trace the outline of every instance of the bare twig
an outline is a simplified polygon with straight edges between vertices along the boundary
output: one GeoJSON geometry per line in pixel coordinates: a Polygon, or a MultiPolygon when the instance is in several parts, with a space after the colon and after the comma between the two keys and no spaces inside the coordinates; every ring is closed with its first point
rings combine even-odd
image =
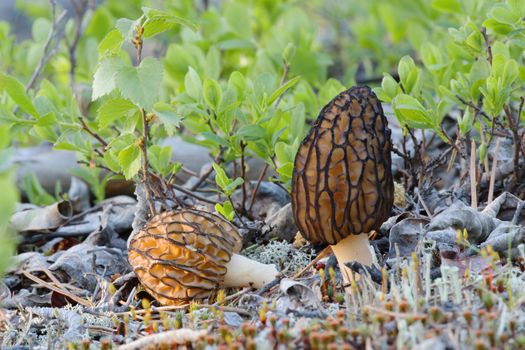
{"type": "Polygon", "coordinates": [[[509,106],[504,106],[504,111],[512,133],[514,146],[513,164],[513,168],[514,182],[518,181],[519,177],[519,161],[521,146],[521,139],[519,136],[519,123],[521,111],[522,111],[525,99],[522,96],[520,99],[520,103],[517,116],[515,121],[512,112],[509,106]]]}
{"type": "MultiPolygon", "coordinates": [[[[42,55],[28,82],[25,87],[25,91],[28,92],[34,85],[41,74],[45,66],[58,50],[61,40],[64,35],[64,29],[67,16],[66,18],[67,11],[63,10],[57,17],[56,10],[56,0],[49,0],[51,8],[52,20],[52,25],[45,43],[44,46],[42,55]]],[[[16,105],[13,110],[13,114],[17,113],[19,109],[19,105],[16,105]]]]}
{"type": "Polygon", "coordinates": [[[172,185],[175,189],[192,197],[203,202],[204,202],[215,205],[217,202],[214,201],[196,194],[196,193],[189,190],[181,186],[176,184],[172,184],[172,185]]]}
{"type": "Polygon", "coordinates": [[[89,128],[84,119],[82,116],[79,116],[78,118],[82,126],[83,130],[84,130],[93,137],[101,143],[104,147],[104,148],[108,146],[108,143],[99,135],[89,128]]]}
{"type": "Polygon", "coordinates": [[[328,246],[322,250],[317,256],[314,260],[313,260],[305,267],[300,271],[293,276],[293,280],[298,278],[302,275],[309,269],[314,266],[317,262],[332,252],[331,246],[328,246]]]}
{"type": "Polygon", "coordinates": [[[144,108],[140,108],[143,129],[142,138],[140,141],[140,147],[142,151],[142,165],[143,181],[146,197],[150,211],[151,216],[154,216],[156,213],[153,201],[151,194],[151,190],[149,186],[148,177],[148,166],[147,145],[148,141],[149,127],[147,117],[144,108]]]}
{"type": "Polygon", "coordinates": [[[492,54],[492,50],[489,38],[488,37],[487,32],[485,27],[482,27],[481,32],[481,33],[483,36],[485,42],[487,54],[487,58],[488,62],[492,65],[493,56],[492,54]]]}
{"type": "Polygon", "coordinates": [[[241,150],[241,178],[243,179],[242,188],[242,196],[241,211],[244,216],[247,212],[246,208],[247,192],[247,187],[246,189],[247,184],[246,173],[245,154],[246,142],[245,144],[242,140],[240,144],[241,150]]]}
{"type": "Polygon", "coordinates": [[[493,159],[491,173],[489,184],[488,197],[487,201],[487,205],[491,203],[493,199],[495,182],[498,158],[499,154],[500,140],[498,137],[496,141],[495,151],[493,157],[493,159]]]}
{"type": "MultiPolygon", "coordinates": [[[[213,171],[213,167],[212,163],[204,173],[200,175],[197,181],[190,189],[191,191],[198,189],[208,178],[213,171]]],[[[214,159],[213,162],[214,162],[218,164],[221,163],[224,150],[221,146],[217,155],[214,159]]]]}
{"type": "Polygon", "coordinates": [[[251,212],[254,204],[255,198],[261,183],[264,178],[269,167],[268,163],[266,163],[262,171],[261,172],[256,184],[256,185],[252,192],[249,205],[248,212],[251,212]]]}
{"type": "Polygon", "coordinates": [[[75,295],[66,290],[45,281],[33,275],[27,271],[23,270],[22,272],[24,276],[37,283],[41,286],[53,291],[54,291],[67,297],[84,306],[91,307],[93,306],[91,302],[75,295]]]}
{"type": "Polygon", "coordinates": [[[71,0],[72,6],[74,8],[75,22],[75,29],[72,41],[68,45],[70,60],[70,84],[73,92],[75,95],[75,74],[77,63],[77,48],[79,41],[83,34],[87,25],[90,21],[91,17],[96,6],[96,2],[93,0],[81,0],[78,2],[71,0]]]}
{"type": "Polygon", "coordinates": [[[418,198],[429,218],[430,219],[432,219],[433,216],[432,213],[429,208],[426,204],[421,195],[419,191],[417,191],[417,194],[418,198]]]}
{"type": "Polygon", "coordinates": [[[471,204],[472,208],[477,208],[477,190],[476,163],[476,144],[474,140],[472,140],[471,143],[470,167],[470,171],[471,193],[471,204]]]}

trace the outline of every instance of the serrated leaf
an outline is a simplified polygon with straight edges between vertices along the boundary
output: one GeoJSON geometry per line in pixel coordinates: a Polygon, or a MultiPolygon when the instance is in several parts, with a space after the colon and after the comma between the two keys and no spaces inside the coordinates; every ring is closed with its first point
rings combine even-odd
{"type": "Polygon", "coordinates": [[[107,167],[112,171],[116,173],[120,173],[122,169],[122,168],[119,163],[118,159],[111,150],[107,150],[104,154],[104,160],[107,167]]]}
{"type": "Polygon", "coordinates": [[[97,114],[97,119],[100,131],[101,130],[105,129],[117,120],[121,118],[129,117],[137,111],[137,107],[131,101],[124,99],[110,99],[112,100],[105,101],[103,105],[98,109],[97,114]]]}
{"type": "Polygon", "coordinates": [[[157,102],[154,106],[154,111],[159,118],[163,124],[167,132],[170,136],[174,134],[176,128],[178,128],[182,119],[178,114],[174,108],[170,105],[164,102],[157,102]]]}
{"type": "Polygon", "coordinates": [[[124,38],[121,32],[117,29],[114,29],[108,33],[100,43],[98,49],[99,54],[103,56],[110,54],[115,54],[121,50],[121,46],[124,38]]]}
{"type": "Polygon", "coordinates": [[[158,60],[151,57],[146,57],[138,67],[129,67],[129,66],[120,68],[116,74],[115,79],[116,85],[123,97],[127,98],[139,106],[149,111],[153,109],[154,103],[158,100],[163,73],[161,64],[158,60]]]}
{"type": "Polygon", "coordinates": [[[137,144],[133,144],[128,146],[121,151],[118,156],[118,161],[121,167],[125,177],[128,180],[132,178],[139,172],[141,165],[141,158],[140,149],[137,144]]]}
{"type": "Polygon", "coordinates": [[[17,80],[11,76],[0,73],[0,92],[5,90],[10,97],[20,108],[20,109],[34,117],[38,119],[39,115],[36,109],[31,100],[25,91],[25,87],[17,80]]]}
{"type": "Polygon", "coordinates": [[[134,21],[130,19],[125,18],[121,18],[117,20],[115,27],[119,30],[123,37],[126,41],[130,41],[134,36],[135,31],[137,24],[140,24],[139,20],[134,21]]]}
{"type": "Polygon", "coordinates": [[[116,78],[117,73],[124,65],[121,59],[117,57],[109,57],[100,61],[95,72],[94,77],[92,88],[92,99],[93,101],[113,91],[116,87],[115,76],[116,78]]]}
{"type": "Polygon", "coordinates": [[[198,30],[198,26],[194,23],[182,17],[176,16],[159,10],[146,7],[142,7],[143,12],[147,18],[144,24],[144,37],[148,38],[163,32],[170,29],[174,26],[178,24],[186,27],[194,31],[198,30]]]}

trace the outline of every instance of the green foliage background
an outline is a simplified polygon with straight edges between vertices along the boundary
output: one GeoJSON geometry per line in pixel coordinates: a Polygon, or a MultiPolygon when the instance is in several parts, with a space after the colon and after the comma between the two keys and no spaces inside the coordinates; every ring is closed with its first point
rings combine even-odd
{"type": "MultiPolygon", "coordinates": [[[[523,65],[525,0],[375,0],[371,1],[305,0],[245,0],[211,1],[207,8],[202,1],[103,1],[84,21],[80,35],[73,17],[58,21],[61,8],[52,15],[48,1],[18,1],[17,10],[30,18],[32,25],[29,39],[16,38],[9,23],[0,23],[0,123],[18,145],[32,145],[45,141],[53,143],[55,148],[76,152],[85,166],[75,174],[87,180],[98,200],[104,197],[104,184],[112,177],[138,178],[144,156],[142,145],[147,141],[149,166],[166,179],[181,168],[168,161],[176,150],[159,146],[162,139],[173,134],[205,146],[216,159],[216,183],[227,197],[244,181],[221,170],[230,162],[245,155],[259,157],[278,173],[278,181],[289,188],[295,152],[307,129],[307,124],[334,95],[357,83],[372,84],[382,101],[392,106],[392,112],[407,132],[416,129],[431,129],[447,143],[460,145],[472,137],[477,143],[481,161],[485,158],[496,125],[517,126],[522,118],[520,104],[525,76],[523,65]],[[441,125],[446,115],[457,123],[457,135],[446,133],[441,125]],[[31,77],[46,56],[42,73],[32,85],[31,77]],[[133,40],[140,40],[143,55],[138,60],[133,40]],[[149,125],[149,138],[144,139],[144,115],[149,125]],[[112,171],[102,178],[101,167],[112,171]]],[[[1,190],[13,188],[9,171],[4,170],[0,178],[1,190]]],[[[228,200],[216,209],[230,219],[234,216],[232,206],[228,200]]],[[[11,209],[16,197],[13,191],[1,204],[11,209]]]]}

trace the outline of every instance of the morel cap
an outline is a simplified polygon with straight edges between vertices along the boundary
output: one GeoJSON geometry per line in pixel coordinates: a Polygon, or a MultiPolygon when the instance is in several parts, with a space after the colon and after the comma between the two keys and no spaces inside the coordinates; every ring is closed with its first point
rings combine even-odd
{"type": "Polygon", "coordinates": [[[312,243],[325,243],[333,245],[352,234],[366,233],[378,229],[389,216],[393,203],[394,186],[391,171],[391,148],[390,131],[380,103],[375,94],[367,87],[354,87],[341,93],[325,106],[300,146],[295,159],[292,183],[292,205],[296,223],[303,236],[312,243]]]}
{"type": "Polygon", "coordinates": [[[185,303],[194,299],[201,299],[206,297],[221,284],[227,271],[226,264],[230,261],[232,254],[240,252],[242,245],[242,239],[233,225],[215,214],[191,209],[164,212],[154,217],[131,239],[128,254],[129,261],[145,289],[164,305],[185,303]]]}

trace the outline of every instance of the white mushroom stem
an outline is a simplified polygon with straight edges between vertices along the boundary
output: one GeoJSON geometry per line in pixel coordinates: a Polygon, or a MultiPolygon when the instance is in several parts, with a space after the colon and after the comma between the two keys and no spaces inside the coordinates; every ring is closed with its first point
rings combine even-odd
{"type": "Polygon", "coordinates": [[[266,284],[276,279],[278,272],[274,264],[263,264],[261,263],[238,254],[233,254],[230,261],[226,264],[227,272],[224,279],[224,287],[253,287],[259,289],[263,287],[266,284]]]}
{"type": "MultiPolygon", "coordinates": [[[[354,279],[352,270],[345,265],[346,262],[355,261],[367,266],[371,266],[373,263],[373,258],[371,252],[371,248],[369,243],[368,234],[361,234],[357,235],[350,235],[336,244],[331,246],[338,263],[343,276],[344,285],[350,284],[354,279]]],[[[356,274],[356,279],[358,279],[359,274],[356,274]]],[[[349,290],[347,287],[347,293],[349,290]]]]}

